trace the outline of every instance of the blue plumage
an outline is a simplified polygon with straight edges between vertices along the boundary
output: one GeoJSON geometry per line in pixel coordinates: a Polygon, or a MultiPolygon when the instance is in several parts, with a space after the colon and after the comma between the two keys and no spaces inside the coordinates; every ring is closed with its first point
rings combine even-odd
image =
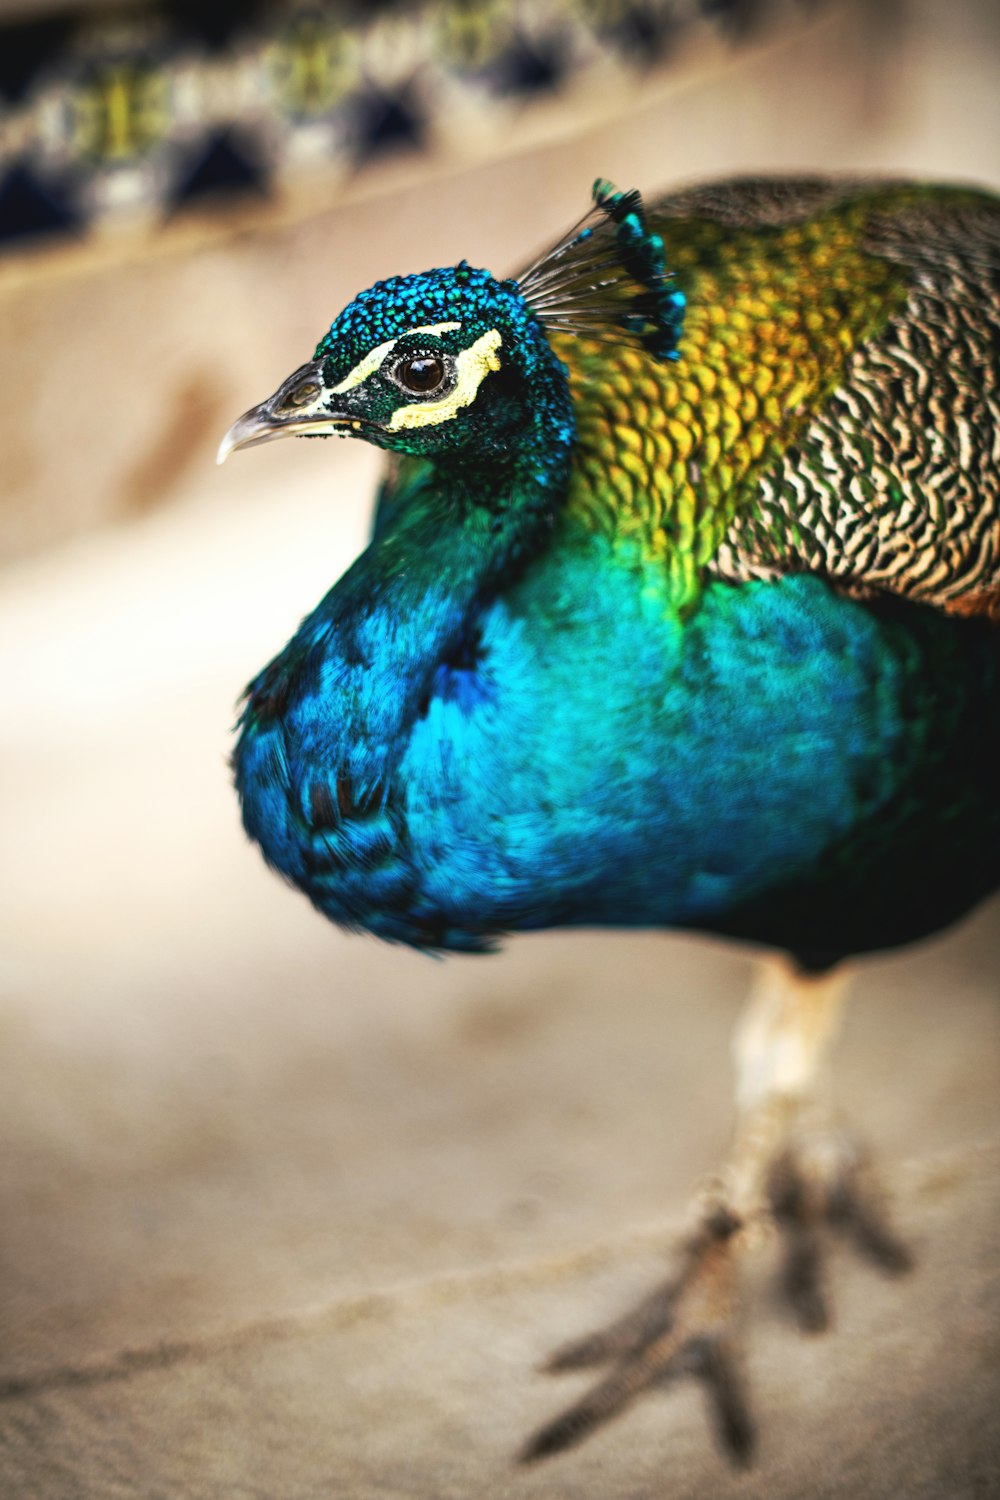
{"type": "MultiPolygon", "coordinates": [[[[517,584],[485,608],[475,633],[430,670],[417,696],[399,668],[382,666],[398,650],[408,660],[417,624],[386,603],[371,613],[345,660],[333,596],[306,622],[280,664],[253,687],[237,765],[247,827],[271,861],[331,917],[405,942],[464,948],[487,947],[502,930],[564,924],[725,926],[728,910],[795,875],[810,877],[822,853],[892,794],[895,768],[918,752],[924,729],[907,721],[915,636],[807,577],[738,588],[713,584],[692,622],[670,614],[661,582],[610,564],[601,546],[588,539],[528,568],[517,584]],[[280,719],[267,711],[278,670],[280,719]]],[[[357,565],[364,571],[380,559],[377,550],[357,565]]]]}

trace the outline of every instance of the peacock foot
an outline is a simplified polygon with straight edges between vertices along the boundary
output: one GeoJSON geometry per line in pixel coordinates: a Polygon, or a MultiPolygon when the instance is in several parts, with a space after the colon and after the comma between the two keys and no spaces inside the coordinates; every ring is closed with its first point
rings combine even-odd
{"type": "Polygon", "coordinates": [[[824,1332],[831,1323],[825,1273],[826,1245],[830,1230],[842,1236],[864,1257],[888,1274],[902,1274],[912,1267],[910,1252],[891,1226],[884,1194],[869,1152],[849,1133],[842,1129],[802,1134],[775,1158],[767,1183],[768,1208],[784,1242],[780,1287],[804,1332],[824,1332]]]}
{"type": "Polygon", "coordinates": [[[743,1234],[742,1223],[719,1208],[708,1214],[684,1248],[680,1270],[629,1313],[606,1328],[561,1346],[543,1367],[549,1374],[613,1363],[613,1369],[578,1401],[534,1435],[519,1455],[522,1462],[534,1461],[573,1446],[613,1417],[644,1390],[688,1373],[704,1380],[722,1445],[737,1462],[747,1463],[752,1455],[755,1436],[734,1327],[738,1246],[743,1234]]]}
{"type": "Polygon", "coordinates": [[[519,1455],[521,1462],[533,1462],[577,1444],[646,1391],[687,1375],[700,1379],[706,1391],[711,1421],[722,1449],[734,1464],[744,1466],[752,1460],[756,1438],[738,1328],[740,1263],[747,1249],[770,1228],[783,1242],[779,1286],[803,1331],[820,1332],[830,1325],[824,1265],[830,1233],[841,1234],[885,1272],[901,1273],[911,1266],[909,1253],[890,1225],[883,1196],[868,1154],[843,1130],[788,1134],[759,1176],[760,1194],[753,1206],[738,1211],[731,1205],[742,1196],[735,1183],[746,1184],[745,1173],[713,1186],[699,1213],[697,1228],[684,1245],[678,1270],[625,1316],[607,1327],[560,1347],[542,1368],[549,1374],[611,1364],[611,1370],[580,1399],[535,1434],[519,1455]]]}

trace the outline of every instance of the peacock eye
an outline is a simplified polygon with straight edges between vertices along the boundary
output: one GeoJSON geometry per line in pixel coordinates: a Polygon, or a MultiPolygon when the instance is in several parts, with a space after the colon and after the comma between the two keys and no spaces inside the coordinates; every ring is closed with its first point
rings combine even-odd
{"type": "Polygon", "coordinates": [[[280,409],[284,410],[300,408],[311,403],[319,393],[319,386],[314,382],[306,381],[292,388],[282,400],[280,409]]]}
{"type": "Polygon", "coordinates": [[[392,372],[394,378],[404,389],[414,394],[427,395],[437,392],[446,380],[446,367],[442,358],[432,354],[422,354],[405,357],[398,362],[392,372]]]}

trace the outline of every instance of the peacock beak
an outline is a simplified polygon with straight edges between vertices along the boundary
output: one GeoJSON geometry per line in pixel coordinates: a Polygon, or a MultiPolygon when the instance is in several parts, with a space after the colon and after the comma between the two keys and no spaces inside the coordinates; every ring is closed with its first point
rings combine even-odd
{"type": "Polygon", "coordinates": [[[254,446],[287,436],[318,436],[357,430],[362,425],[355,416],[336,408],[335,399],[324,385],[321,370],[322,361],[316,360],[299,368],[266,400],[241,415],[224,436],[217,452],[217,463],[221,465],[233,451],[254,446]]]}

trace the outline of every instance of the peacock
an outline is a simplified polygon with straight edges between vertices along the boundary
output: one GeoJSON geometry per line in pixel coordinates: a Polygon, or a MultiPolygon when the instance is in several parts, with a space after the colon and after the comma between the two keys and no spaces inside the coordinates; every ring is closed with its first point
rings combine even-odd
{"type": "Polygon", "coordinates": [[[607,1367],[587,1394],[530,1438],[521,1457],[534,1460],[576,1442],[650,1386],[687,1372],[704,1380],[720,1441],[736,1462],[750,1459],[756,1435],[735,1327],[741,1257],[765,1220],[783,1231],[785,1288],[804,1328],[825,1325],[824,1232],[836,1224],[890,1272],[908,1265],[869,1156],[851,1135],[815,1119],[810,1093],[843,1004],[845,959],[923,938],[959,918],[1000,884],[1000,202],[968,187],[813,178],[732,180],[683,190],[652,204],[599,179],[585,217],[514,280],[462,263],[378,282],[341,311],[307,362],[230,428],[218,455],[283,436],[354,435],[389,452],[370,545],[246,690],[233,763],[244,823],[268,862],[336,923],[426,950],[490,951],[506,933],[559,926],[677,927],[743,940],[762,949],[762,967],[736,1037],[736,1132],[728,1162],[698,1196],[675,1274],[619,1321],[557,1350],[549,1368],[607,1367]]]}

